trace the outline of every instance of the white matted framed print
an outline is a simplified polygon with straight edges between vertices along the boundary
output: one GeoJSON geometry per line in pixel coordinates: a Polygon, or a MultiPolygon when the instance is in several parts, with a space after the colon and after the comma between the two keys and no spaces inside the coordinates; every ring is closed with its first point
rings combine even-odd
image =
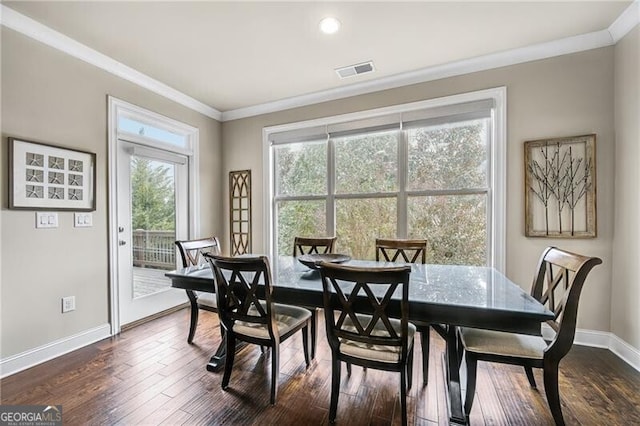
{"type": "Polygon", "coordinates": [[[95,193],[96,155],[93,153],[9,137],[9,209],[38,210],[55,210],[94,211],[96,206],[95,193]]]}

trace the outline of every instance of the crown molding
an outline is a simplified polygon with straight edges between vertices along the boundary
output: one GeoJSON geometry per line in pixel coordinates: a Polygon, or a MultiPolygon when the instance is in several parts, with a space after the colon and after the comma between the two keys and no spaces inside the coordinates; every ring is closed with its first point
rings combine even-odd
{"type": "Polygon", "coordinates": [[[222,112],[125,65],[1,4],[0,5],[0,23],[5,26],[111,73],[218,121],[229,121],[361,95],[389,89],[513,65],[614,45],[640,22],[640,0],[635,0],[608,29],[553,41],[430,67],[414,71],[349,85],[222,112]]]}
{"type": "Polygon", "coordinates": [[[221,121],[228,121],[238,119],[340,99],[420,83],[533,61],[604,47],[614,44],[612,37],[608,30],[599,31],[548,42],[444,64],[364,82],[262,104],[223,112],[221,121]]]}
{"type": "Polygon", "coordinates": [[[608,29],[615,44],[621,39],[637,25],[640,23],[640,0],[635,0],[610,26],[608,29]]]}
{"type": "Polygon", "coordinates": [[[4,26],[95,66],[180,104],[188,108],[220,121],[222,117],[221,112],[173,88],[103,54],[79,42],[5,6],[0,3],[0,22],[4,26]]]}

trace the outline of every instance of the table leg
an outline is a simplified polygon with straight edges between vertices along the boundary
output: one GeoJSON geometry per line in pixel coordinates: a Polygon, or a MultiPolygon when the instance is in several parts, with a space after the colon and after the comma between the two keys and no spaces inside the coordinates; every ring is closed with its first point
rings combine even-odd
{"type": "Polygon", "coordinates": [[[460,363],[458,355],[458,343],[455,325],[447,327],[445,360],[447,365],[447,373],[450,408],[450,424],[463,425],[467,425],[467,420],[463,410],[462,401],[460,375],[460,363]]]}
{"type": "MultiPolygon", "coordinates": [[[[206,367],[207,371],[212,372],[217,372],[223,369],[226,357],[226,333],[223,327],[221,327],[222,339],[214,355],[211,357],[209,362],[206,367]]],[[[247,343],[242,341],[236,340],[235,352],[237,353],[248,345],[247,343]]]]}
{"type": "Polygon", "coordinates": [[[186,289],[186,291],[190,304],[191,311],[190,312],[190,325],[188,337],[187,341],[191,344],[193,341],[198,321],[199,311],[197,300],[197,296],[193,290],[186,289]]]}
{"type": "Polygon", "coordinates": [[[214,355],[211,357],[209,362],[206,367],[207,371],[214,372],[220,371],[224,366],[226,355],[226,333],[221,326],[222,335],[222,339],[214,355]]]}

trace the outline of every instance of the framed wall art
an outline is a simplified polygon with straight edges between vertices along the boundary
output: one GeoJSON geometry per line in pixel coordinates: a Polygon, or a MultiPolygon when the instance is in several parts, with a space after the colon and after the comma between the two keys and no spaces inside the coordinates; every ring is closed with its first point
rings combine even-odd
{"type": "Polygon", "coordinates": [[[596,201],[595,134],[538,140],[525,142],[525,234],[529,237],[571,238],[596,238],[596,201]]]}
{"type": "Polygon", "coordinates": [[[240,171],[230,171],[229,176],[230,227],[231,255],[237,255],[251,253],[251,170],[242,170],[240,171]]]}
{"type": "Polygon", "coordinates": [[[95,193],[95,179],[96,155],[93,153],[9,137],[9,209],[38,210],[55,210],[94,211],[96,206],[95,193]]]}

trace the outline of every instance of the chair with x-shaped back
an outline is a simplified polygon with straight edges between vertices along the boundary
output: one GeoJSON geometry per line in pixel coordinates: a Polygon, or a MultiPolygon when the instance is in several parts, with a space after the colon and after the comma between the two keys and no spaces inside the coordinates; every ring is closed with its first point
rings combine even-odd
{"type": "Polygon", "coordinates": [[[306,254],[320,253],[333,253],[335,242],[338,237],[295,237],[294,240],[293,257],[306,254]]]}
{"type": "MultiPolygon", "coordinates": [[[[202,255],[206,253],[220,254],[220,244],[217,237],[210,237],[201,239],[192,240],[174,241],[177,247],[181,256],[183,268],[191,267],[206,266],[207,264],[205,259],[202,255]]],[[[215,297],[206,293],[199,295],[192,290],[187,289],[186,293],[190,302],[191,310],[190,327],[188,337],[188,343],[192,343],[196,331],[199,314],[200,309],[212,312],[217,312],[217,307],[215,297]]]]}
{"type": "MultiPolygon", "coordinates": [[[[378,238],[376,241],[376,261],[416,263],[426,264],[427,239],[384,239],[378,238]]],[[[420,335],[422,355],[423,373],[423,384],[426,385],[428,380],[430,337],[430,328],[434,328],[444,339],[446,332],[446,327],[445,325],[414,322],[420,335]]]]}
{"type": "Polygon", "coordinates": [[[555,319],[547,322],[555,335],[549,343],[540,336],[535,336],[489,330],[462,327],[458,329],[467,367],[467,389],[464,409],[467,417],[471,411],[475,393],[477,361],[484,361],[519,365],[523,366],[531,387],[537,388],[532,368],[542,368],[546,398],[556,425],[564,425],[559,393],[558,378],[559,363],[572,347],[575,334],[578,304],[580,295],[586,278],[593,267],[602,263],[601,258],[584,256],[555,248],[550,246],[543,253],[539,261],[531,292],[531,295],[555,313],[555,319]]]}
{"type": "Polygon", "coordinates": [[[332,356],[332,378],[329,420],[333,423],[336,417],[340,388],[341,362],[375,369],[400,373],[401,417],[403,426],[407,424],[406,394],[411,385],[415,326],[409,323],[408,286],[411,269],[409,265],[385,268],[366,268],[321,262],[319,264],[323,287],[323,301],[325,312],[326,332],[332,356]],[[401,295],[401,298],[392,300],[394,293],[401,295]],[[394,304],[399,305],[400,309],[393,312],[394,304]]]}
{"type": "Polygon", "coordinates": [[[205,258],[209,261],[215,276],[214,280],[217,299],[218,313],[226,335],[226,357],[222,382],[222,390],[228,388],[235,356],[237,340],[271,348],[271,386],[270,403],[275,404],[277,395],[279,368],[279,352],[280,344],[301,329],[302,333],[304,355],[307,368],[310,364],[308,335],[311,313],[306,309],[296,306],[275,303],[272,299],[273,287],[269,260],[266,256],[244,257],[227,257],[205,254],[205,258]],[[264,299],[258,297],[263,291],[264,299]]]}
{"type": "MultiPolygon", "coordinates": [[[[311,254],[322,254],[333,253],[335,242],[338,237],[295,237],[294,240],[293,256],[295,257],[300,255],[311,254]]],[[[317,308],[313,307],[307,307],[310,311],[312,315],[311,322],[311,349],[312,357],[315,357],[317,334],[317,308]]]]}

